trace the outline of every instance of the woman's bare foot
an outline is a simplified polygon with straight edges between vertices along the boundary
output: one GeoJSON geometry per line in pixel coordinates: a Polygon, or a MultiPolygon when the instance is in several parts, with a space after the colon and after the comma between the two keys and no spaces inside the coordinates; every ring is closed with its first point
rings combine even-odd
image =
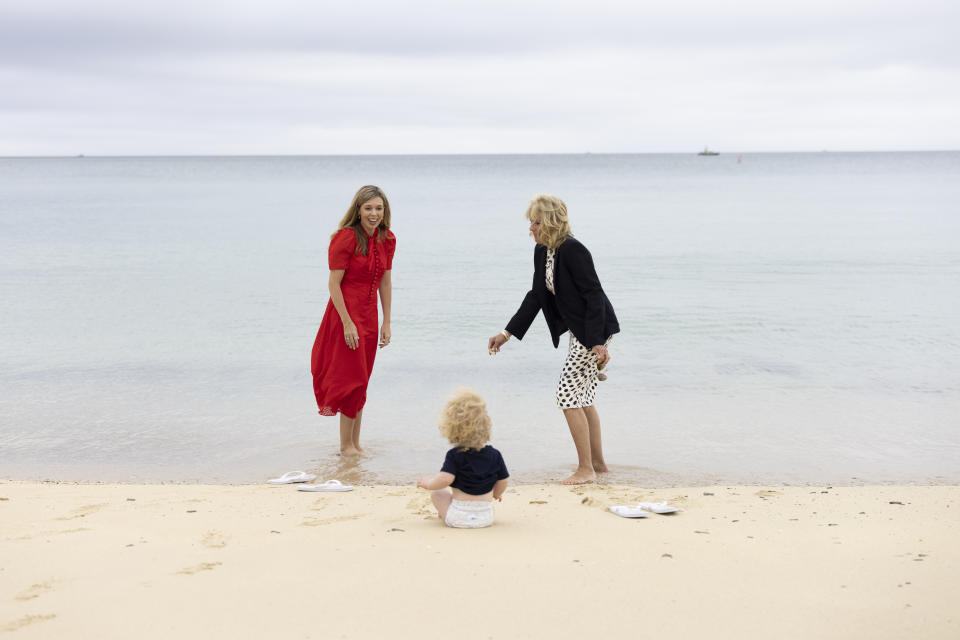
{"type": "Polygon", "coordinates": [[[363,451],[354,447],[342,448],[339,455],[344,456],[359,456],[363,455],[363,451]]]}
{"type": "Polygon", "coordinates": [[[607,466],[604,462],[600,461],[601,462],[594,462],[593,467],[594,471],[598,473],[605,473],[610,471],[607,466]]]}
{"type": "Polygon", "coordinates": [[[560,482],[561,484],[568,485],[576,485],[589,483],[596,480],[596,474],[592,469],[585,471],[579,469],[567,478],[560,482]]]}
{"type": "Polygon", "coordinates": [[[363,458],[367,459],[372,458],[372,454],[371,454],[363,447],[355,443],[354,447],[358,453],[356,454],[363,458]]]}

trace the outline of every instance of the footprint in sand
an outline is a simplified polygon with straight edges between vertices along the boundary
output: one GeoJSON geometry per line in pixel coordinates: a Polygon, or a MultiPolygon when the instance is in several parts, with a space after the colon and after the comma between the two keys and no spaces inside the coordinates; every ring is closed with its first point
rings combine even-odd
{"type": "Polygon", "coordinates": [[[57,520],[70,520],[85,517],[103,509],[109,506],[109,503],[101,503],[99,504],[91,504],[82,506],[74,510],[70,516],[65,516],[57,518],[57,520]]]}
{"type": "Polygon", "coordinates": [[[32,534],[28,534],[19,536],[14,540],[30,540],[35,538],[56,535],[68,534],[89,531],[92,529],[84,527],[65,530],[43,531],[32,534]]]}
{"type": "Polygon", "coordinates": [[[782,492],[777,491],[773,490],[761,490],[753,494],[756,496],[762,498],[760,499],[765,499],[782,495],[782,492]]]}
{"type": "Polygon", "coordinates": [[[56,614],[49,614],[45,615],[28,615],[1,626],[0,627],[0,632],[11,632],[16,631],[22,628],[36,623],[54,619],[57,617],[56,614]]]}
{"type": "Polygon", "coordinates": [[[206,532],[201,540],[201,544],[205,547],[215,549],[223,548],[227,546],[227,537],[221,532],[214,530],[206,532]]]}
{"type": "Polygon", "coordinates": [[[53,581],[46,581],[46,582],[34,584],[30,587],[14,597],[17,600],[24,601],[34,599],[47,592],[53,590],[53,581]]]}
{"type": "Polygon", "coordinates": [[[416,515],[423,516],[427,518],[431,518],[436,516],[436,512],[433,506],[429,495],[418,495],[407,503],[406,508],[411,514],[416,515]]]}
{"type": "Polygon", "coordinates": [[[622,490],[609,490],[604,493],[603,496],[610,505],[627,505],[634,504],[642,500],[649,500],[646,498],[640,497],[634,492],[622,490]]]}
{"type": "Polygon", "coordinates": [[[223,564],[220,562],[206,562],[208,563],[203,563],[190,567],[185,568],[175,573],[178,573],[176,574],[191,575],[204,571],[209,571],[223,564]]]}
{"type": "Polygon", "coordinates": [[[611,505],[619,504],[623,504],[631,501],[611,500],[610,496],[601,495],[596,496],[585,496],[581,499],[580,504],[585,506],[599,509],[603,511],[607,511],[611,505]]]}
{"type": "Polygon", "coordinates": [[[625,504],[631,502],[626,492],[614,490],[606,486],[598,485],[594,483],[570,486],[569,491],[573,494],[581,497],[580,504],[585,506],[594,507],[605,510],[612,504],[625,504]]]}
{"type": "Polygon", "coordinates": [[[306,520],[300,523],[300,526],[322,526],[336,523],[346,521],[359,519],[365,517],[370,514],[357,514],[353,515],[348,515],[323,519],[306,520]]]}

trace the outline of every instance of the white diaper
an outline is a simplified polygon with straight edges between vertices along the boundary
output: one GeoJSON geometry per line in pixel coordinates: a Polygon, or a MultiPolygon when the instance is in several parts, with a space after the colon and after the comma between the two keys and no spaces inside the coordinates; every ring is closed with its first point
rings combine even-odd
{"type": "Polygon", "coordinates": [[[458,528],[481,528],[491,526],[494,520],[494,511],[492,501],[465,501],[453,499],[446,514],[445,522],[447,526],[458,528]]]}

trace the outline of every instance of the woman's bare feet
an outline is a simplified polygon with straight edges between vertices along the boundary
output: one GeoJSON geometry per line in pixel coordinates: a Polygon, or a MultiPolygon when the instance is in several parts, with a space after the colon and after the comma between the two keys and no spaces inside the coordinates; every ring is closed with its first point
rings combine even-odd
{"type": "Polygon", "coordinates": [[[561,484],[568,485],[576,485],[589,483],[596,480],[596,473],[591,469],[587,470],[583,470],[579,469],[570,476],[562,481],[561,484]]]}
{"type": "Polygon", "coordinates": [[[366,449],[362,447],[358,444],[354,444],[354,448],[359,453],[355,454],[363,458],[368,459],[372,457],[372,456],[366,449]]]}
{"type": "Polygon", "coordinates": [[[609,468],[607,466],[604,462],[600,461],[601,462],[593,462],[593,468],[595,472],[600,473],[604,473],[609,472],[609,468]]]}
{"type": "Polygon", "coordinates": [[[346,448],[342,448],[339,455],[344,456],[359,456],[363,455],[363,451],[354,447],[350,447],[346,448]]]}

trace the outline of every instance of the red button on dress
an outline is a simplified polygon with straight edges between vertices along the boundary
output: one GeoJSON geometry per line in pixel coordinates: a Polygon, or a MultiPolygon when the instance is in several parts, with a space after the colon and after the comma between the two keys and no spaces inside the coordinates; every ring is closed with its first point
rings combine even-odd
{"type": "Polygon", "coordinates": [[[365,404],[367,387],[373,367],[379,340],[378,289],[384,272],[391,269],[397,238],[389,231],[384,242],[376,242],[376,234],[367,237],[369,253],[365,256],[356,252],[356,235],[353,229],[345,228],[336,233],[330,243],[328,259],[330,270],[346,270],[340,285],[347,311],[358,331],[359,345],[356,350],[350,348],[345,341],[342,321],[331,300],[328,304],[312,350],[311,367],[315,394],[320,414],[333,417],[339,412],[348,417],[354,418],[365,404]]]}

